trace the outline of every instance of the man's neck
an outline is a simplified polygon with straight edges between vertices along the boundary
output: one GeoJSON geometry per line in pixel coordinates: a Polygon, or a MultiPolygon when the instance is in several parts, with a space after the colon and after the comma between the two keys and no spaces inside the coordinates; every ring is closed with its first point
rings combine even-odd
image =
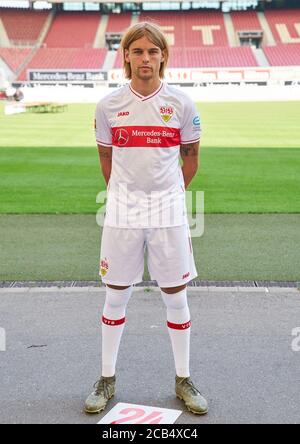
{"type": "Polygon", "coordinates": [[[131,85],[132,89],[141,95],[145,97],[149,96],[150,95],[158,89],[161,83],[161,79],[156,79],[152,81],[144,81],[137,79],[132,79],[131,81],[131,85]]]}

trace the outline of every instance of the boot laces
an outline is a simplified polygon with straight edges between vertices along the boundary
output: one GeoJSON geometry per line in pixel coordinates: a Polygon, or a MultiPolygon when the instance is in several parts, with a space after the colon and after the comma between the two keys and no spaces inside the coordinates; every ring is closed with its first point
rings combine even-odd
{"type": "Polygon", "coordinates": [[[183,380],[179,382],[187,385],[187,390],[193,394],[196,395],[201,395],[201,392],[197,389],[196,388],[191,380],[191,379],[187,378],[189,379],[183,379],[183,380]]]}
{"type": "Polygon", "coordinates": [[[105,398],[109,398],[109,388],[108,390],[109,385],[107,381],[105,379],[101,378],[94,384],[95,392],[95,393],[98,397],[101,393],[104,393],[105,398]]]}

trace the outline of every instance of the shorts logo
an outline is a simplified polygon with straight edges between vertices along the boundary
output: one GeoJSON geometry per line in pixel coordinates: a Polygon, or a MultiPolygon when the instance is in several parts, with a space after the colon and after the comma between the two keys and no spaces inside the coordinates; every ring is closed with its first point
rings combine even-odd
{"type": "Polygon", "coordinates": [[[198,115],[194,117],[193,120],[193,125],[196,126],[200,126],[200,119],[198,115]]]}
{"type": "Polygon", "coordinates": [[[114,136],[116,146],[125,146],[127,143],[129,139],[129,135],[127,130],[123,128],[121,128],[116,131],[114,136]]]}
{"type": "Polygon", "coordinates": [[[129,111],[120,111],[119,113],[118,111],[117,117],[126,116],[130,115],[129,114],[129,111]]]}
{"type": "Polygon", "coordinates": [[[182,276],[182,280],[183,279],[187,278],[190,274],[190,272],[187,273],[182,276]]]}
{"type": "Polygon", "coordinates": [[[168,122],[172,117],[174,112],[172,107],[168,106],[161,106],[160,108],[160,112],[161,118],[162,118],[164,122],[168,122]]]}
{"type": "Polygon", "coordinates": [[[100,261],[100,272],[101,276],[105,276],[107,274],[108,270],[109,266],[108,268],[108,263],[106,258],[100,261]]]}

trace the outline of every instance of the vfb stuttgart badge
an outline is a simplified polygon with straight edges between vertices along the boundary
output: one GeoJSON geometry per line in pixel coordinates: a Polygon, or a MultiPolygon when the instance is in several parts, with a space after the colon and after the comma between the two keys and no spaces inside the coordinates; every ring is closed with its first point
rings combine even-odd
{"type": "Polygon", "coordinates": [[[161,118],[162,118],[164,122],[167,122],[171,119],[173,115],[173,108],[169,106],[161,106],[160,108],[160,112],[161,118]]]}
{"type": "Polygon", "coordinates": [[[105,276],[107,274],[108,268],[108,263],[106,258],[104,259],[102,259],[100,263],[100,272],[101,276],[105,276]]]}

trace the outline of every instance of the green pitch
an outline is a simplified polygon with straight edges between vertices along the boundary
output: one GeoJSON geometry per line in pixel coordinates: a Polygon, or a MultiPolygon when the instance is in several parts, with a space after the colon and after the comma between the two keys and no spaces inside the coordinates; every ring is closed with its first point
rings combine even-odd
{"type": "MultiPolygon", "coordinates": [[[[197,105],[201,115],[203,130],[200,154],[200,168],[189,188],[204,191],[206,213],[291,213],[300,212],[300,177],[299,173],[300,161],[300,104],[296,102],[278,102],[274,103],[205,103],[197,105]]],[[[95,213],[99,207],[96,203],[96,194],[106,187],[100,171],[98,155],[94,140],[93,122],[95,105],[69,105],[67,112],[54,114],[22,114],[4,117],[2,107],[0,112],[0,212],[20,214],[29,213],[95,213]]]]}
{"type": "MultiPolygon", "coordinates": [[[[189,188],[204,191],[205,205],[205,231],[202,237],[192,239],[199,279],[230,280],[262,279],[279,280],[299,280],[299,253],[300,249],[299,216],[300,206],[300,102],[279,103],[198,103],[203,130],[200,154],[200,168],[189,188]]],[[[0,214],[0,280],[74,280],[97,279],[100,238],[101,233],[95,219],[95,214],[99,208],[96,198],[98,192],[106,188],[100,171],[98,155],[93,132],[94,105],[69,105],[67,112],[55,114],[23,114],[5,117],[0,103],[0,214]]],[[[146,271],[145,279],[150,278],[146,271]]]]}

